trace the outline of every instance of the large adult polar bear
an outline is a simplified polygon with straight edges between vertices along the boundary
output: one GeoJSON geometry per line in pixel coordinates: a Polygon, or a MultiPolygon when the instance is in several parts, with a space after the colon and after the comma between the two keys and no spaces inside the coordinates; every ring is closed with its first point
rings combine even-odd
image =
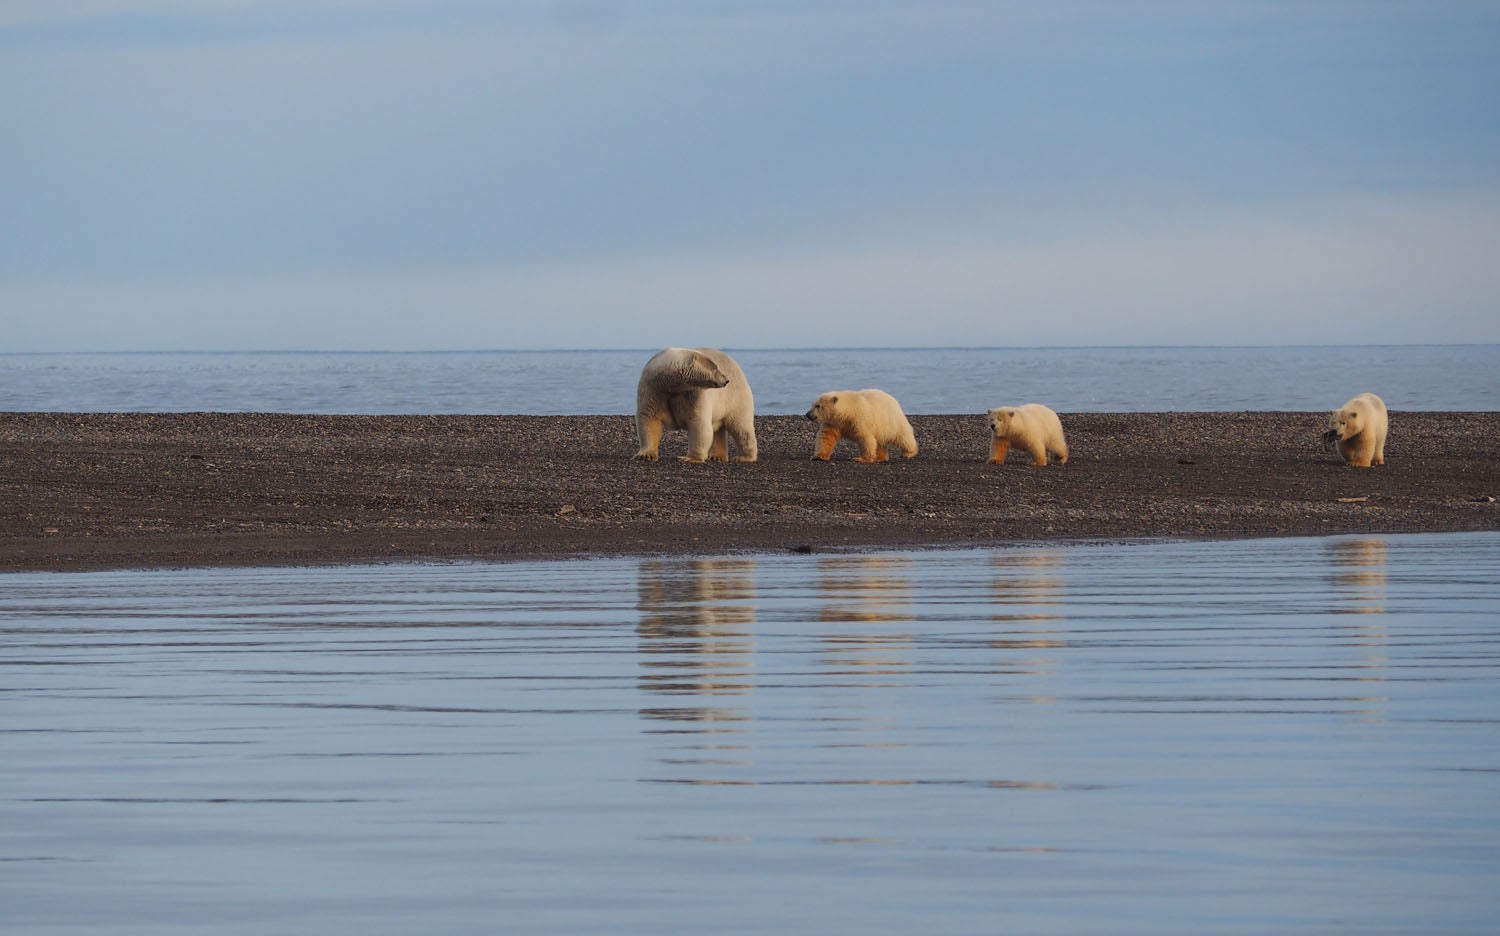
{"type": "Polygon", "coordinates": [[[663,429],[686,429],[688,436],[688,453],[680,459],[689,462],[728,461],[728,441],[733,437],[737,462],[754,462],[757,458],[753,393],[739,365],[727,353],[711,348],[692,349],[669,347],[655,354],[644,366],[638,385],[636,420],[639,449],[634,458],[656,462],[663,429]]]}
{"type": "Polygon", "coordinates": [[[1366,392],[1358,395],[1346,402],[1343,407],[1330,413],[1329,429],[1324,435],[1336,443],[1338,451],[1348,465],[1358,467],[1380,466],[1384,464],[1384,447],[1388,431],[1388,416],[1385,404],[1378,395],[1366,392]]]}

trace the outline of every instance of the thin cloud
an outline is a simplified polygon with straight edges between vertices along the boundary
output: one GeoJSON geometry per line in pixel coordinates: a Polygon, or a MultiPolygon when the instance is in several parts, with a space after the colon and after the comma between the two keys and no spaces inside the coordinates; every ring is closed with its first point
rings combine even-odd
{"type": "Polygon", "coordinates": [[[0,326],[30,348],[315,346],[456,347],[674,343],[708,319],[738,344],[846,344],[850,330],[879,335],[880,343],[1063,343],[1278,340],[1281,333],[1334,336],[1352,322],[1386,321],[1389,334],[1467,340],[1492,333],[1497,290],[1472,244],[1492,244],[1500,179],[1500,100],[1491,91],[1500,13],[1477,3],[1230,2],[1022,3],[815,0],[767,3],[570,0],[483,4],[459,0],[146,0],[57,4],[23,0],[0,9],[0,122],[11,131],[0,153],[0,326]]]}
{"type": "Polygon", "coordinates": [[[1500,241],[1500,192],[1437,200],[1356,201],[1299,206],[1281,211],[1220,211],[1206,227],[1200,219],[1158,218],[1152,230],[1097,232],[1040,242],[892,245],[851,250],[654,262],[643,260],[516,269],[431,269],[263,280],[0,291],[6,306],[31,310],[12,335],[18,350],[54,348],[66,333],[86,332],[102,347],[193,349],[232,347],[345,349],[637,347],[696,341],[742,347],[963,344],[972,346],[1500,342],[1500,318],[1492,314],[1500,279],[1488,246],[1500,241]],[[135,336],[131,321],[153,320],[151,332],[135,336]]]}

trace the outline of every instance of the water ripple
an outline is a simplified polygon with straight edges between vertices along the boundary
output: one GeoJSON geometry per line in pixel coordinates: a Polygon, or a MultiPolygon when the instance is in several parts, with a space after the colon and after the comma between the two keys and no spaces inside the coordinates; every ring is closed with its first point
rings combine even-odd
{"type": "Polygon", "coordinates": [[[545,563],[0,575],[1,905],[16,932],[157,932],[194,920],[219,932],[316,931],[329,934],[512,929],[528,932],[878,931],[1165,932],[1489,931],[1500,912],[1500,614],[1500,534],[1027,548],[862,555],[752,556],[545,563]]]}

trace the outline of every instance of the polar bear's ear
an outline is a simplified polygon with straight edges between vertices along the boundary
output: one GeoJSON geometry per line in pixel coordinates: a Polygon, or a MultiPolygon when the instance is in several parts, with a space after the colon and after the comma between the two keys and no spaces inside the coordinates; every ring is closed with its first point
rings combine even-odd
{"type": "Polygon", "coordinates": [[[832,396],[829,401],[830,404],[837,404],[838,400],[838,396],[832,396]]]}

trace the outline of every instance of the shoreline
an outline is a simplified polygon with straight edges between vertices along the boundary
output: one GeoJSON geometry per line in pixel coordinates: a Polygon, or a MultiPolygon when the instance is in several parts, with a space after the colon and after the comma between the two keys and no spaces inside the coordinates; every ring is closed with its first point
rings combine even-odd
{"type": "Polygon", "coordinates": [[[920,447],[917,458],[870,465],[856,464],[845,441],[829,463],[810,461],[817,428],[796,415],[757,416],[760,460],[753,464],[685,464],[685,434],[667,433],[659,463],[637,462],[631,416],[323,416],[253,413],[0,413],[0,572],[310,565],[420,561],[515,561],[610,556],[676,556],[1000,546],[1020,544],[1500,530],[1500,412],[1392,411],[1386,467],[1351,469],[1321,444],[1325,412],[1272,412],[1062,413],[1072,457],[1066,467],[1031,468],[1016,450],[1004,466],[987,465],[988,431],[984,415],[912,415],[920,447]]]}

